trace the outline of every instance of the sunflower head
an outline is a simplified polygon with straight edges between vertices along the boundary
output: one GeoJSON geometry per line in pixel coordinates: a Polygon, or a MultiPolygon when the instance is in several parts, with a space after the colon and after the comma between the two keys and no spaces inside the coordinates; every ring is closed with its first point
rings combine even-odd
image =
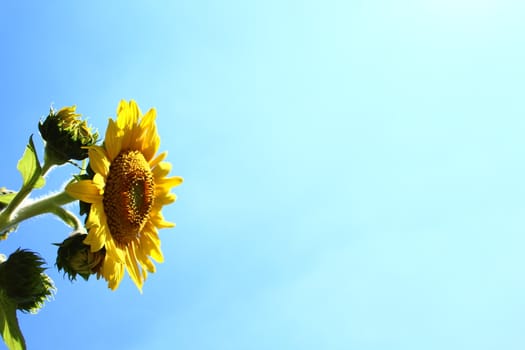
{"type": "Polygon", "coordinates": [[[79,119],[81,115],[76,113],[76,106],[62,107],[58,112],[51,108],[49,115],[44,121],[39,123],[39,130],[43,138],[46,142],[45,153],[46,158],[53,162],[53,164],[60,165],[72,160],[82,160],[88,157],[88,151],[84,147],[94,145],[98,138],[98,133],[93,133],[86,121],[79,119]]]}
{"type": "Polygon", "coordinates": [[[28,250],[22,250],[18,249],[12,253],[6,261],[0,264],[0,288],[2,288],[7,296],[17,304],[17,309],[26,312],[36,313],[42,307],[44,302],[52,296],[55,290],[53,282],[44,272],[45,268],[43,267],[44,263],[43,259],[35,253],[28,250]]]}
{"type": "Polygon", "coordinates": [[[173,227],[174,224],[164,220],[161,210],[164,206],[175,201],[176,196],[170,192],[172,188],[182,183],[182,178],[177,176],[168,177],[172,165],[165,161],[166,151],[157,155],[160,142],[155,121],[156,117],[156,109],[150,109],[144,116],[134,101],[121,101],[117,109],[117,118],[109,120],[103,145],[89,147],[88,152],[92,176],[69,184],[65,189],[70,195],[90,205],[86,225],[89,233],[84,241],[94,253],[105,248],[105,254],[100,273],[108,282],[108,286],[112,289],[117,288],[126,270],[140,291],[149,271],[155,272],[155,266],[151,259],[159,262],[163,261],[157,229],[173,227]]]}
{"type": "Polygon", "coordinates": [[[105,253],[104,249],[96,252],[92,252],[89,246],[83,243],[87,235],[84,233],[74,233],[57,246],[58,246],[56,265],[59,271],[63,270],[70,280],[75,280],[77,275],[80,275],[84,280],[88,280],[90,275],[95,274],[99,274],[102,263],[104,259],[105,253]]]}

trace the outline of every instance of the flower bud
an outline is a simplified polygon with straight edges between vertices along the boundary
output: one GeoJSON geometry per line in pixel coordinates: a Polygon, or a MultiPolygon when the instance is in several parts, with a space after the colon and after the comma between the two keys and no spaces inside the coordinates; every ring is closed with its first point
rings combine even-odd
{"type": "Polygon", "coordinates": [[[59,247],[57,255],[56,265],[59,271],[64,270],[65,273],[71,281],[76,279],[77,274],[81,276],[84,280],[88,280],[90,275],[95,274],[99,275],[99,271],[104,260],[105,252],[103,249],[96,252],[91,252],[90,246],[83,243],[84,239],[88,236],[84,233],[74,233],[60,244],[57,244],[59,247]]]}
{"type": "Polygon", "coordinates": [[[83,147],[94,145],[98,137],[98,133],[92,133],[85,120],[80,119],[81,115],[76,113],[76,106],[64,107],[57,112],[51,108],[50,112],[45,121],[39,123],[39,130],[44,140],[46,141],[45,154],[46,159],[57,165],[61,165],[73,159],[78,160],[82,160],[88,157],[88,151],[83,147]]]}
{"type": "Polygon", "coordinates": [[[17,309],[26,312],[36,313],[43,305],[44,301],[48,300],[56,290],[52,280],[44,272],[44,260],[37,254],[28,250],[17,249],[14,253],[12,253],[6,261],[0,264],[0,286],[11,300],[17,305],[17,309]]]}

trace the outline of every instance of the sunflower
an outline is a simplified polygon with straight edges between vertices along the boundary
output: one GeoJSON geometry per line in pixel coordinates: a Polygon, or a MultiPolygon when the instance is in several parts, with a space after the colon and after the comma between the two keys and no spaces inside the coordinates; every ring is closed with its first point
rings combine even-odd
{"type": "Polygon", "coordinates": [[[140,292],[148,272],[155,272],[155,266],[150,258],[159,263],[163,261],[158,232],[159,228],[175,227],[174,224],[164,220],[161,211],[162,207],[175,201],[176,197],[170,190],[183,182],[181,177],[167,177],[172,165],[165,161],[166,151],[156,156],[160,142],[155,122],[156,110],[151,108],[144,116],[135,101],[122,101],[118,105],[116,121],[110,118],[102,146],[93,145],[88,147],[90,166],[94,173],[93,178],[70,183],[65,190],[75,198],[91,204],[86,224],[89,233],[84,241],[94,253],[105,248],[105,257],[99,272],[108,283],[108,287],[113,290],[117,288],[123,277],[125,268],[140,292]]]}

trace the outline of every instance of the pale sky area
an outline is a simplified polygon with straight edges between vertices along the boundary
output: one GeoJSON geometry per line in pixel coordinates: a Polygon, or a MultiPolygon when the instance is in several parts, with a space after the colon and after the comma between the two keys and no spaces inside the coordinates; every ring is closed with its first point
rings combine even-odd
{"type": "MultiPolygon", "coordinates": [[[[55,269],[56,248],[50,243],[61,242],[71,231],[54,217],[43,216],[22,224],[0,247],[0,252],[7,255],[20,247],[40,252],[59,291],[37,315],[18,314],[29,349],[309,349],[408,350],[525,349],[525,162],[525,21],[525,4],[520,1],[436,1],[267,1],[89,1],[3,1],[0,5],[0,41],[2,45],[0,87],[3,133],[0,143],[3,165],[0,185],[17,190],[22,180],[15,168],[30,135],[34,133],[40,156],[43,150],[36,125],[52,106],[74,105],[102,134],[120,99],[135,99],[144,112],[155,106],[162,148],[173,165],[172,174],[183,176],[186,181],[174,190],[179,200],[164,209],[164,216],[178,226],[160,231],[165,260],[146,281],[142,296],[127,275],[118,290],[110,292],[104,280],[70,282],[55,269]]],[[[52,172],[45,188],[34,193],[37,197],[60,189],[77,169],[68,165],[52,172]]]]}

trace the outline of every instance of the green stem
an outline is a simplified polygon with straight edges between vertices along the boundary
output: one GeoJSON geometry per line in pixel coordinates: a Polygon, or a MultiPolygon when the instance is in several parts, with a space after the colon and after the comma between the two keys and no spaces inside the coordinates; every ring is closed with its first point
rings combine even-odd
{"type": "Polygon", "coordinates": [[[35,172],[35,173],[28,183],[24,186],[17,192],[15,196],[7,206],[0,214],[0,227],[8,223],[13,218],[13,214],[20,205],[27,197],[33,189],[40,176],[40,172],[35,172]]]}
{"type": "Polygon", "coordinates": [[[66,218],[65,222],[69,225],[77,229],[82,227],[82,223],[77,219],[73,223],[71,217],[75,215],[60,207],[76,200],[64,191],[59,193],[36,201],[20,208],[11,215],[11,218],[5,223],[2,222],[0,228],[0,233],[23,221],[32,217],[47,213],[53,213],[62,219],[66,218]]]}
{"type": "Polygon", "coordinates": [[[85,231],[84,226],[82,222],[76,215],[69,211],[59,206],[54,207],[50,212],[58,217],[68,225],[73,228],[75,232],[80,231],[85,233],[85,231]]]}
{"type": "Polygon", "coordinates": [[[0,232],[4,232],[3,229],[5,227],[11,227],[13,226],[12,222],[15,215],[14,215],[18,208],[31,192],[34,188],[38,180],[46,175],[54,165],[53,163],[46,160],[43,165],[40,171],[35,171],[28,183],[23,186],[16,194],[14,198],[10,201],[6,208],[0,213],[0,232]]]}
{"type": "Polygon", "coordinates": [[[42,168],[42,172],[41,176],[44,177],[47,175],[47,174],[52,168],[55,164],[46,160],[43,165],[42,168]]]}

